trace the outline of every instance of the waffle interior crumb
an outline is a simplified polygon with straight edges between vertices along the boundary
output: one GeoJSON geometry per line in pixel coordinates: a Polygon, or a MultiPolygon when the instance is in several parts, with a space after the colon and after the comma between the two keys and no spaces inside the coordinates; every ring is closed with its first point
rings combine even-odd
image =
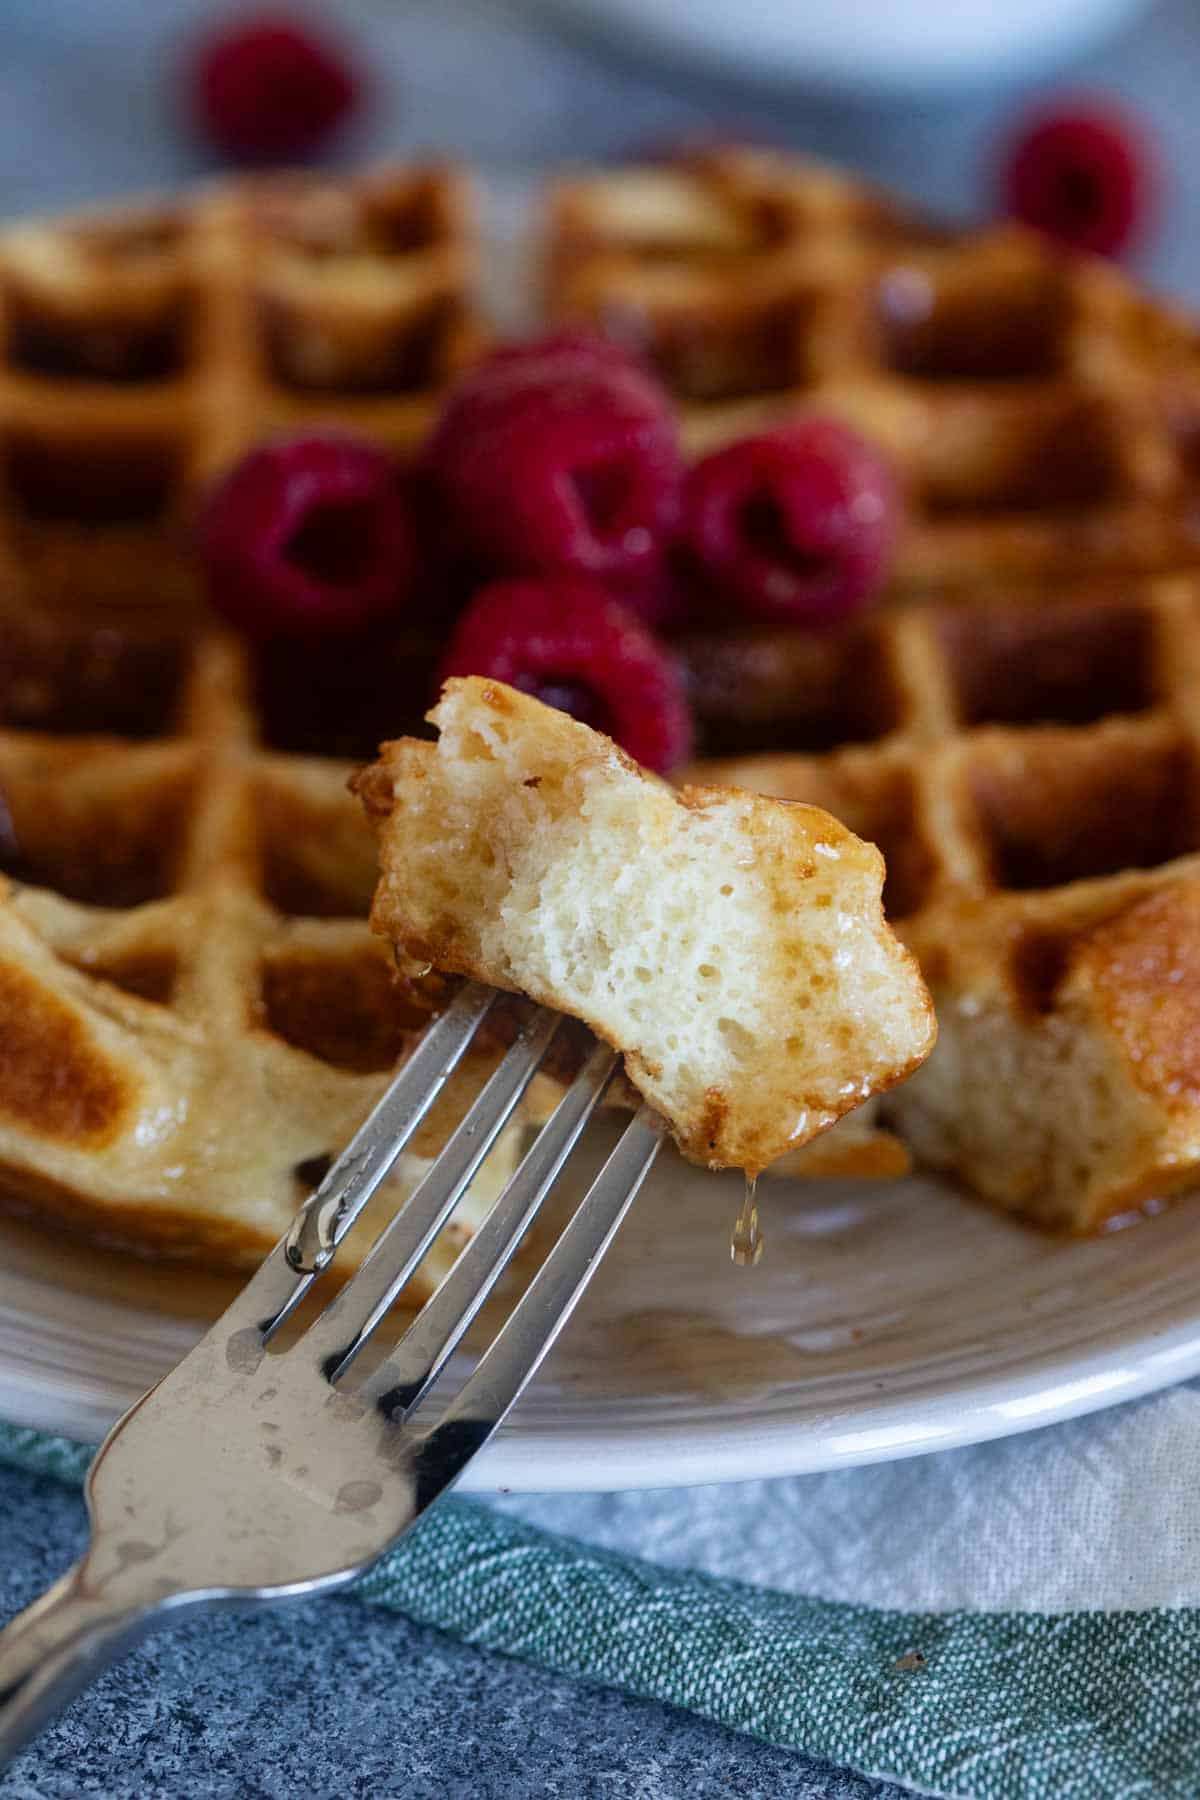
{"type": "Polygon", "coordinates": [[[473,678],[449,682],[430,718],[441,730],[437,745],[409,738],[389,745],[357,784],[379,833],[382,871],[373,913],[374,926],[411,957],[527,994],[579,1018],[622,1052],[633,1085],[666,1117],[685,1155],[712,1166],[765,1167],[916,1067],[933,1043],[933,1011],[914,965],[882,920],[883,858],[821,810],[712,787],[673,791],[638,768],[604,736],[499,683],[473,678]]]}

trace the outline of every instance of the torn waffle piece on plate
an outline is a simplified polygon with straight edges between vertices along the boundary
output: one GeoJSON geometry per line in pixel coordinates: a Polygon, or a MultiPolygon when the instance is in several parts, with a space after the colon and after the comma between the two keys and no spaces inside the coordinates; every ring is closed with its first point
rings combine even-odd
{"type": "Polygon", "coordinates": [[[1046,1227],[1084,1233],[1195,1182],[1200,1164],[1200,708],[1199,594],[1193,577],[1177,576],[1056,600],[1044,595],[891,613],[847,635],[785,646],[761,634],[691,640],[682,650],[709,739],[742,751],[693,765],[687,776],[828,807],[886,851],[888,915],[919,961],[939,1012],[939,1044],[924,1068],[883,1102],[889,1120],[922,1164],[959,1177],[986,1199],[1046,1227]]]}
{"type": "Polygon", "coordinates": [[[882,919],[883,857],[823,811],[714,787],[671,791],[596,731],[501,683],[473,677],[448,681],[430,719],[441,731],[437,744],[410,738],[391,743],[355,783],[379,836],[381,873],[373,910],[373,926],[409,958],[527,995],[581,1020],[623,1053],[628,1079],[666,1117],[683,1152],[697,1163],[759,1170],[817,1135],[862,1102],[910,1074],[930,1051],[935,1030],[931,1005],[915,966],[882,919]]]}

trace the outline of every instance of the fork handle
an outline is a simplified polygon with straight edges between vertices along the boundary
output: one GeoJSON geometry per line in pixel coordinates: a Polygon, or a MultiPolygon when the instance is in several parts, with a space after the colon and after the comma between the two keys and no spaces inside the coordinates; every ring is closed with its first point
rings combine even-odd
{"type": "Polygon", "coordinates": [[[0,1770],[4,1769],[18,1753],[67,1703],[147,1631],[159,1606],[153,1601],[119,1601],[88,1591],[86,1559],[76,1564],[0,1633],[0,1770]]]}

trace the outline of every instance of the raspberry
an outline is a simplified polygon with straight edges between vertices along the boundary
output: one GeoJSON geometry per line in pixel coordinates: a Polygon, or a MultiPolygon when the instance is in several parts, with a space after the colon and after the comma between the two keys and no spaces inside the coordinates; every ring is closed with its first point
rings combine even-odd
{"type": "Polygon", "coordinates": [[[1104,255],[1116,254],[1129,243],[1150,205],[1154,183],[1154,158],[1149,144],[1135,123],[1114,108],[1082,102],[1077,109],[1042,115],[1027,123],[1010,147],[1002,170],[1006,211],[1071,248],[1104,255]]]}
{"type": "Polygon", "coordinates": [[[400,608],[411,586],[416,561],[411,507],[395,465],[381,449],[347,435],[327,431],[265,444],[250,453],[213,489],[199,523],[199,549],[209,597],[215,609],[255,637],[348,632],[400,608]]]}
{"type": "Polygon", "coordinates": [[[546,393],[578,390],[589,393],[612,386],[623,392],[631,386],[638,402],[669,426],[673,416],[668,396],[643,365],[612,341],[584,332],[564,331],[533,340],[499,345],[460,379],[450,393],[429,448],[433,465],[453,456],[460,445],[468,442],[478,424],[507,418],[525,407],[538,407],[546,393]]]}
{"type": "Polygon", "coordinates": [[[747,617],[770,622],[822,625],[836,622],[861,609],[883,578],[896,531],[897,497],[892,473],[878,453],[847,426],[832,418],[810,417],[716,451],[692,468],[685,493],[684,539],[695,566],[721,605],[733,600],[747,617]]]}
{"type": "Polygon", "coordinates": [[[359,79],[338,46],[282,15],[264,15],[230,23],[200,45],[188,74],[192,110],[202,132],[219,151],[235,160],[256,161],[301,157],[318,147],[344,119],[358,99],[359,79]]]}
{"type": "Polygon", "coordinates": [[[665,394],[652,378],[615,347],[599,341],[569,336],[499,351],[476,368],[453,391],[426,452],[426,467],[445,507],[481,561],[507,573],[575,572],[603,578],[632,579],[652,570],[677,519],[683,470],[675,427],[665,394]]]}
{"type": "Polygon", "coordinates": [[[692,745],[692,725],[680,675],[670,654],[632,613],[588,581],[562,577],[552,580],[500,581],[481,591],[458,624],[443,661],[439,677],[474,674],[492,677],[559,707],[612,737],[638,762],[661,773],[688,759],[692,745]]]}

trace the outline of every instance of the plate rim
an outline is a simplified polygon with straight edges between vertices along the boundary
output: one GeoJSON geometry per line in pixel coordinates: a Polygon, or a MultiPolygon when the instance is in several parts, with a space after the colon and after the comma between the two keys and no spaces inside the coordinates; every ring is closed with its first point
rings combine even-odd
{"type": "MultiPolygon", "coordinates": [[[[1200,1374],[1200,1299],[1172,1299],[1148,1321],[1117,1324],[1110,1331],[1046,1347],[992,1373],[971,1369],[931,1377],[927,1383],[806,1417],[802,1405],[785,1410],[748,1398],[740,1418],[691,1416],[675,1425],[662,1420],[567,1426],[552,1420],[522,1425],[519,1411],[469,1467],[457,1487],[463,1493],[594,1493],[721,1484],[816,1474],[964,1448],[1028,1432],[1137,1399],[1200,1374]]],[[[97,1440],[114,1414],[112,1384],[61,1369],[40,1380],[35,1364],[6,1356],[0,1343],[0,1416],[10,1423],[81,1441],[97,1440]]],[[[161,1315],[182,1353],[193,1335],[185,1322],[161,1315]]],[[[135,1320],[149,1316],[141,1308],[110,1299],[104,1305],[135,1320]]]]}
{"type": "Polygon", "coordinates": [[[615,1492],[651,1488],[713,1485],[823,1473],[970,1447],[1037,1430],[1141,1398],[1200,1375],[1200,1300],[1175,1322],[1125,1330],[1083,1352],[1070,1345],[1032,1357],[1027,1365],[993,1378],[965,1375],[948,1381],[926,1400],[903,1393],[854,1410],[853,1423],[839,1431],[836,1414],[816,1424],[785,1415],[736,1431],[725,1421],[691,1421],[683,1428],[662,1427],[621,1432],[505,1428],[461,1482],[461,1491],[515,1493],[615,1492]],[[670,1439],[670,1458],[654,1462],[653,1444],[670,1439]],[[555,1455],[540,1463],[539,1440],[553,1442],[555,1455]],[[1130,1366],[1114,1368],[1114,1359],[1124,1353],[1130,1366]],[[544,1479],[530,1480],[531,1464],[544,1479]]]}

